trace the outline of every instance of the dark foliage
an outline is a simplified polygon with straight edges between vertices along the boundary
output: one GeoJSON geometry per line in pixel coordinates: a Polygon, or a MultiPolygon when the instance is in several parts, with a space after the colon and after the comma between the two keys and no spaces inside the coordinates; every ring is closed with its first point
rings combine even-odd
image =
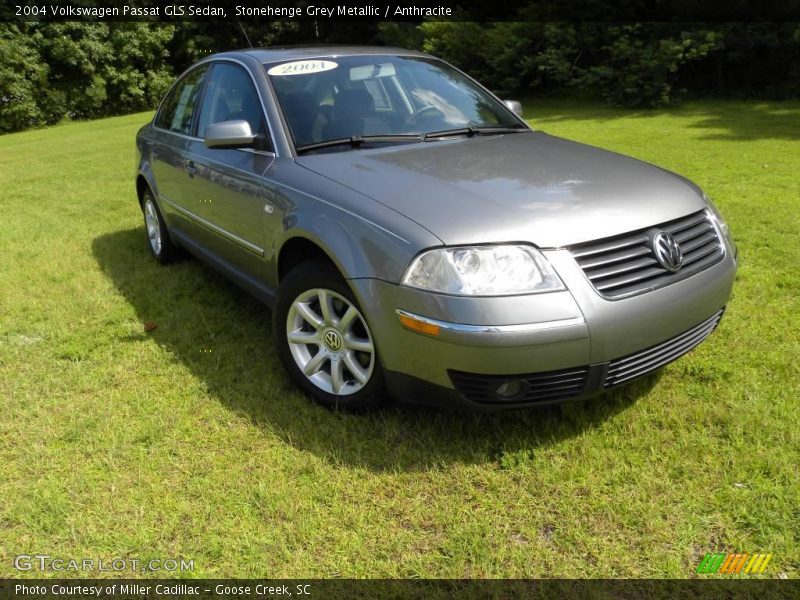
{"type": "Polygon", "coordinates": [[[248,46],[247,38],[255,46],[313,43],[383,44],[427,50],[455,64],[501,94],[525,96],[548,94],[602,95],[609,103],[629,106],[652,107],[674,102],[687,92],[694,94],[772,99],[797,97],[800,92],[800,24],[794,23],[562,23],[526,21],[523,8],[519,22],[482,23],[476,22],[373,23],[281,21],[247,26],[246,35],[237,22],[194,22],[175,25],[156,23],[45,23],[21,25],[0,24],[0,133],[57,122],[64,118],[86,118],[152,109],[176,75],[193,62],[209,53],[248,46]]]}

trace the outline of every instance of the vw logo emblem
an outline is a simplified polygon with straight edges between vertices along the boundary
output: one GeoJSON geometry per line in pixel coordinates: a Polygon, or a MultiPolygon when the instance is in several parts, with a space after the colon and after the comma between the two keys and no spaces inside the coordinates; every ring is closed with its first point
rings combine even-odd
{"type": "Polygon", "coordinates": [[[336,331],[330,330],[324,334],[324,341],[326,345],[331,351],[336,352],[340,350],[342,346],[342,340],[340,335],[336,331]]]}
{"type": "Polygon", "coordinates": [[[683,260],[683,255],[679,244],[670,233],[661,231],[653,237],[652,244],[654,253],[657,260],[664,268],[673,273],[678,271],[681,267],[683,260]]]}

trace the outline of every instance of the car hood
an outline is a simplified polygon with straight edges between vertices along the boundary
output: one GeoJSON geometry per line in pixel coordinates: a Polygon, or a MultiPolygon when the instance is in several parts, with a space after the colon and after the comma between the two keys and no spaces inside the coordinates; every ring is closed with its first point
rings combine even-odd
{"type": "Polygon", "coordinates": [[[526,132],[492,136],[476,137],[300,156],[296,161],[304,167],[374,199],[420,224],[448,245],[521,241],[534,243],[540,247],[559,247],[643,228],[683,216],[704,207],[701,192],[686,179],[647,163],[605,150],[551,136],[542,132],[526,132]]]}

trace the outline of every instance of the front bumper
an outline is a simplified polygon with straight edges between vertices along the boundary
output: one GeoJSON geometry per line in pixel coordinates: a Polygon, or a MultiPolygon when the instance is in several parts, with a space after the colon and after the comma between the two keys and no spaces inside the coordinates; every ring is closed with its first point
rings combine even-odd
{"type": "Polygon", "coordinates": [[[706,270],[668,286],[621,300],[606,300],[596,292],[567,250],[544,251],[569,291],[509,297],[480,298],[460,297],[429,293],[373,279],[355,279],[350,282],[364,310],[377,343],[391,394],[400,399],[411,402],[457,404],[486,409],[527,407],[587,397],[646,374],[689,351],[714,329],[730,296],[737,263],[729,256],[706,270]],[[435,337],[410,331],[401,325],[397,312],[425,318],[440,326],[440,334],[435,337]],[[522,380],[521,389],[529,391],[504,398],[486,392],[510,380],[522,380]]]}

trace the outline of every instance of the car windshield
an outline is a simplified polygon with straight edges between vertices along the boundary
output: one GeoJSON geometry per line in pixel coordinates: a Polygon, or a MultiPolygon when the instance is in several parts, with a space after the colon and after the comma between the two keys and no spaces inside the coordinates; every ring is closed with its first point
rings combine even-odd
{"type": "Polygon", "coordinates": [[[338,56],[264,64],[298,148],[330,141],[381,135],[382,143],[391,142],[390,136],[397,136],[398,141],[404,136],[468,128],[524,128],[510,110],[458,71],[439,60],[420,57],[371,55],[367,56],[338,56]]]}

